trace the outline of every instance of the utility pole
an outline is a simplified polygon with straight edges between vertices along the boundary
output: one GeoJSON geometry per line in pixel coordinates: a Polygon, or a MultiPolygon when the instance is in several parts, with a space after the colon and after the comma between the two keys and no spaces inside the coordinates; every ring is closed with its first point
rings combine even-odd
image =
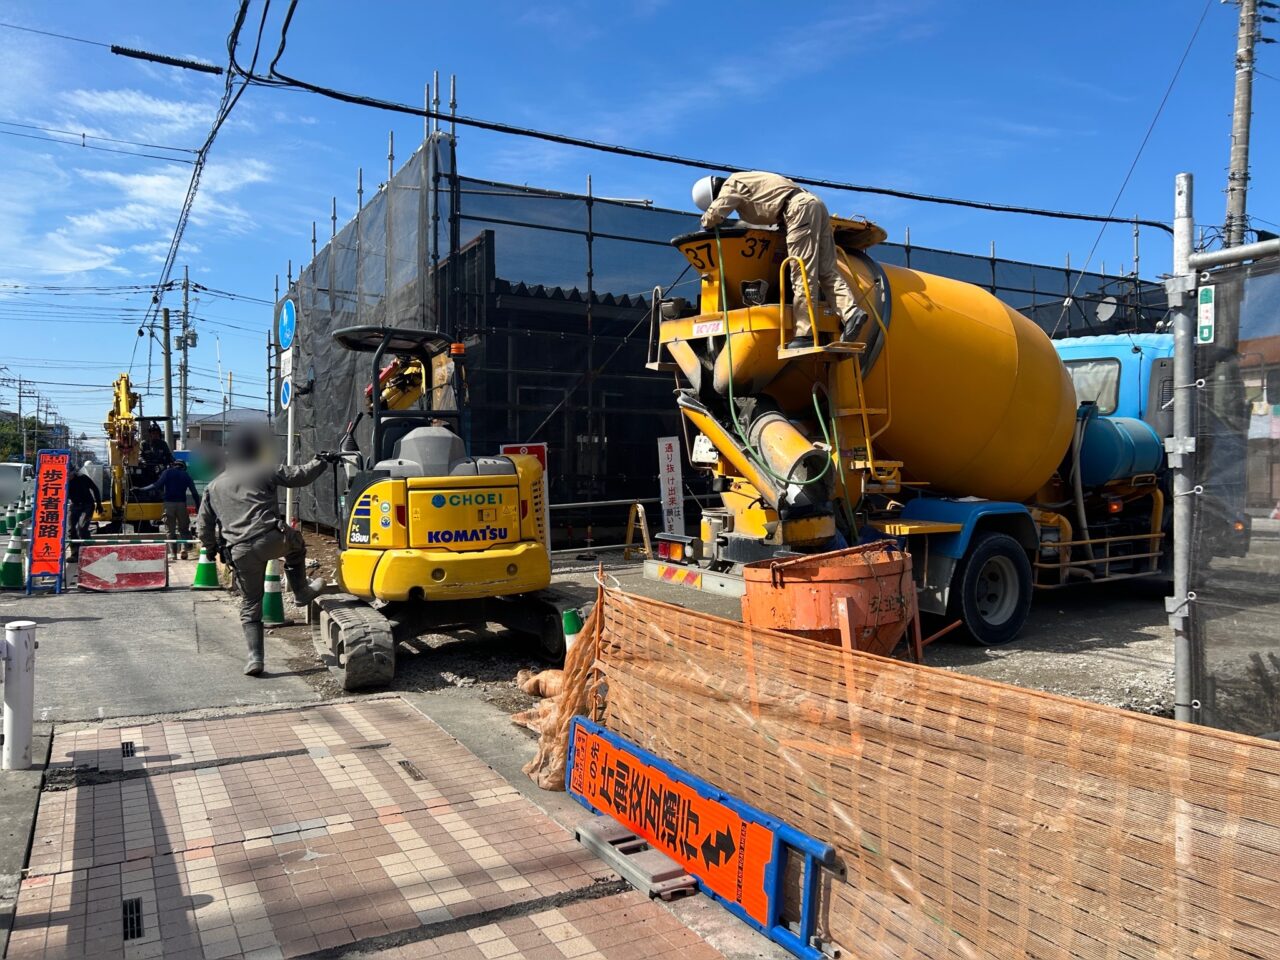
{"type": "Polygon", "coordinates": [[[189,328],[189,269],[184,264],[180,378],[180,423],[181,445],[183,449],[187,448],[188,427],[187,423],[188,407],[188,371],[189,347],[193,344],[194,338],[189,328]]]}
{"type": "Polygon", "coordinates": [[[1247,223],[1246,203],[1249,174],[1249,148],[1254,57],[1254,50],[1257,39],[1257,14],[1258,0],[1239,0],[1240,7],[1237,48],[1235,58],[1235,85],[1230,160],[1227,189],[1227,200],[1223,247],[1232,247],[1242,244],[1247,223]]]}
{"type": "Polygon", "coordinates": [[[163,374],[164,384],[164,414],[165,418],[164,431],[165,439],[169,449],[173,449],[174,440],[173,421],[173,393],[171,352],[172,346],[169,307],[163,307],[162,313],[163,374]]]}

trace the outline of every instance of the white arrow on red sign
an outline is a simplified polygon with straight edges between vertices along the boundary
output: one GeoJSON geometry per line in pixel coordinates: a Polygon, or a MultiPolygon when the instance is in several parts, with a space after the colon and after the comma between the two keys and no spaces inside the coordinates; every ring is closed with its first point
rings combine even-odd
{"type": "Polygon", "coordinates": [[[168,586],[167,546],[162,544],[115,546],[99,545],[86,545],[80,549],[78,586],[85,590],[111,591],[162,589],[168,586]]]}

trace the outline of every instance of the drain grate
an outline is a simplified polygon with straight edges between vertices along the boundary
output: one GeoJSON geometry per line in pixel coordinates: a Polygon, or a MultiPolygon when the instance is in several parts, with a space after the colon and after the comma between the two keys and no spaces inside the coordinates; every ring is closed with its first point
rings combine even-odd
{"type": "Polygon", "coordinates": [[[133,741],[123,741],[121,744],[121,752],[123,757],[127,758],[135,756],[135,745],[133,741]]]}
{"type": "Polygon", "coordinates": [[[405,759],[397,762],[409,775],[414,781],[425,781],[425,777],[412,761],[405,759]]]}
{"type": "Polygon", "coordinates": [[[141,898],[129,898],[122,901],[123,931],[123,939],[127,941],[142,938],[144,933],[141,898]]]}

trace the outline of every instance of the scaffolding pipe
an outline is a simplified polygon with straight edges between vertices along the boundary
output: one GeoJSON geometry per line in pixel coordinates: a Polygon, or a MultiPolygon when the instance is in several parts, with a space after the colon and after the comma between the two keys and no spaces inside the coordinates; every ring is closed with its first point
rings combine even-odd
{"type": "Polygon", "coordinates": [[[1173,276],[1168,283],[1174,335],[1174,373],[1173,434],[1166,444],[1173,473],[1173,594],[1166,603],[1174,633],[1174,716],[1179,721],[1194,722],[1196,718],[1193,685],[1193,656],[1189,617],[1190,589],[1190,540],[1193,516],[1194,464],[1194,408],[1195,400],[1194,345],[1196,319],[1195,278],[1191,265],[1193,241],[1193,179],[1191,173],[1181,173],[1176,176],[1173,263],[1173,276]]]}

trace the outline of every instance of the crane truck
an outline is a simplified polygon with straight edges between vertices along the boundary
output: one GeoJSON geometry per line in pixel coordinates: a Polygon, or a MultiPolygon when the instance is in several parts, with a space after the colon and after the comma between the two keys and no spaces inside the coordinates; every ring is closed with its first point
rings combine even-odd
{"type": "Polygon", "coordinates": [[[701,277],[699,301],[653,296],[648,369],[674,375],[691,464],[708,473],[721,504],[703,510],[697,534],[660,533],[647,575],[703,589],[741,595],[743,564],[889,536],[911,551],[921,611],[959,622],[982,644],[1014,640],[1027,618],[1034,590],[1137,577],[1164,577],[1171,512],[1164,446],[1172,387],[1171,336],[1080,338],[1054,342],[1032,321],[975,285],[877,261],[869,251],[886,233],[870,222],[832,217],[838,264],[868,317],[850,343],[840,339],[838,318],[826,303],[807,297],[816,346],[788,350],[795,323],[788,275],[791,264],[777,231],[739,225],[677,237],[673,243],[701,277]]]}

